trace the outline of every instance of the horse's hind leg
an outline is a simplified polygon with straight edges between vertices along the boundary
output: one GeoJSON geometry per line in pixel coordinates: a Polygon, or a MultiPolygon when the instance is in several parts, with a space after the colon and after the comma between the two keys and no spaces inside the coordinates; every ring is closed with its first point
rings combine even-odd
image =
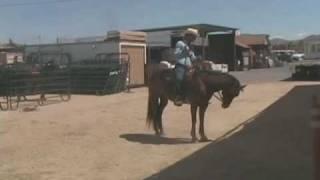
{"type": "Polygon", "coordinates": [[[201,138],[200,141],[203,142],[208,141],[208,139],[205,134],[204,127],[204,119],[206,110],[208,106],[208,104],[204,105],[201,105],[200,108],[199,115],[200,119],[199,132],[201,138]]]}
{"type": "Polygon", "coordinates": [[[192,126],[191,131],[192,141],[195,142],[198,140],[196,134],[196,119],[198,106],[196,105],[191,104],[191,110],[192,126]]]}
{"type": "Polygon", "coordinates": [[[164,134],[162,123],[162,115],[164,110],[168,103],[168,98],[164,97],[166,96],[161,96],[160,99],[160,106],[159,106],[157,119],[158,125],[159,134],[162,135],[164,134]]]}
{"type": "Polygon", "coordinates": [[[153,123],[153,128],[155,132],[156,135],[159,135],[160,134],[158,126],[159,126],[158,120],[159,108],[160,106],[158,102],[158,98],[153,98],[152,101],[153,103],[151,104],[152,108],[151,109],[153,110],[152,115],[153,122],[152,125],[153,123]]]}

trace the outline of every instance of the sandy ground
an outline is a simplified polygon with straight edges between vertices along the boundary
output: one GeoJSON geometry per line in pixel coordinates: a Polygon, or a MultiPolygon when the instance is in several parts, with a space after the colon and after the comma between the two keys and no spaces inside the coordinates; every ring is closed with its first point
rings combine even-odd
{"type": "MultiPolygon", "coordinates": [[[[261,165],[260,171],[269,172],[267,167],[273,168],[272,163],[265,163],[268,153],[263,151],[251,154],[250,150],[245,151],[242,147],[267,149],[257,145],[236,143],[218,152],[214,151],[220,148],[212,145],[226,142],[236,136],[240,142],[248,136],[254,139],[255,132],[247,131],[243,124],[248,124],[258,121],[255,116],[291,91],[298,85],[303,86],[316,83],[296,82],[275,82],[249,85],[243,94],[235,100],[230,108],[225,110],[221,109],[217,101],[213,100],[208,110],[205,124],[207,136],[214,141],[206,143],[190,143],[190,130],[191,124],[189,106],[178,108],[170,104],[167,108],[164,115],[164,127],[167,135],[162,138],[155,137],[152,130],[146,127],[145,122],[147,93],[145,88],[134,89],[132,93],[124,93],[102,97],[92,96],[78,96],[74,95],[68,103],[56,103],[39,107],[37,111],[31,112],[14,111],[0,112],[0,180],[100,180],[145,179],[211,179],[215,177],[221,179],[256,179],[246,177],[245,173],[252,174],[253,166],[243,169],[223,164],[234,160],[243,165],[254,162],[261,165]],[[225,159],[218,159],[215,164],[205,159],[213,159],[214,152],[225,159]],[[238,158],[227,158],[238,153],[238,158]],[[213,169],[220,170],[215,173],[208,173],[213,169]],[[241,178],[235,178],[240,172],[241,178]],[[203,164],[208,165],[204,169],[203,164]],[[195,161],[192,157],[196,157],[195,161]]],[[[257,127],[259,132],[268,132],[263,135],[266,147],[270,144],[269,137],[275,141],[278,136],[273,135],[272,127],[277,126],[285,127],[287,124],[275,125],[265,125],[269,130],[262,130],[257,127]]],[[[275,112],[274,116],[265,117],[267,122],[283,118],[282,116],[276,117],[281,112],[275,112]]],[[[268,179],[288,179],[275,173],[268,179]]],[[[289,109],[285,114],[299,113],[299,109],[289,109]]],[[[286,134],[285,128],[276,132],[286,134]]],[[[295,101],[288,104],[298,103],[295,101]]],[[[310,95],[310,91],[305,92],[310,95]]]]}

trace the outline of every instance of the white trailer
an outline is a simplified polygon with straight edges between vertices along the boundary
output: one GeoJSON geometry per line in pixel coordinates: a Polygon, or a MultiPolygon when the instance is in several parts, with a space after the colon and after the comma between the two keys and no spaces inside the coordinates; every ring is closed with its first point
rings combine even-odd
{"type": "Polygon", "coordinates": [[[297,79],[320,80],[320,40],[310,40],[305,42],[304,47],[304,60],[290,64],[290,69],[292,74],[292,78],[297,79]]]}

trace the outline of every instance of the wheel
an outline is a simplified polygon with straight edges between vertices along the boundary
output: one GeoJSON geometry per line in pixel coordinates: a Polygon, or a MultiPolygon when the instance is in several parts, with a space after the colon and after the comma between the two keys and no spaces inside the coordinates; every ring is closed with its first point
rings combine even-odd
{"type": "Polygon", "coordinates": [[[60,94],[60,98],[62,101],[66,101],[65,102],[70,100],[71,98],[71,94],[67,93],[69,94],[60,94]]]}
{"type": "Polygon", "coordinates": [[[16,98],[15,96],[16,100],[13,99],[13,97],[8,97],[8,101],[9,109],[12,110],[17,110],[19,106],[20,99],[17,95],[16,98]]]}
{"type": "Polygon", "coordinates": [[[8,109],[8,102],[0,102],[0,109],[3,111],[7,111],[8,109]],[[3,105],[6,104],[6,106],[3,105]]]}
{"type": "Polygon", "coordinates": [[[45,101],[46,100],[44,100],[41,98],[37,101],[38,105],[43,106],[45,101]]]}
{"type": "Polygon", "coordinates": [[[97,90],[96,92],[96,96],[102,96],[103,95],[103,91],[101,90],[97,90]]]}
{"type": "Polygon", "coordinates": [[[42,106],[43,105],[44,105],[46,100],[45,95],[46,94],[41,94],[39,100],[37,101],[38,105],[42,106]]]}

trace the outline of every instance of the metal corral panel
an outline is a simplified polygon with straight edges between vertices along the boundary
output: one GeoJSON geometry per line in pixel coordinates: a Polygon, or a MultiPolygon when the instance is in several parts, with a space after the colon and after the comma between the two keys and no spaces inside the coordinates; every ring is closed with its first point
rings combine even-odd
{"type": "Polygon", "coordinates": [[[104,59],[107,61],[91,61],[81,62],[78,64],[73,64],[71,68],[72,90],[73,93],[90,94],[104,95],[106,94],[115,93],[123,91],[126,87],[127,78],[128,72],[128,62],[126,61],[122,63],[117,63],[114,61],[108,61],[112,59],[104,59]]]}
{"type": "Polygon", "coordinates": [[[0,52],[0,65],[6,64],[6,53],[4,52],[0,52]]]}

